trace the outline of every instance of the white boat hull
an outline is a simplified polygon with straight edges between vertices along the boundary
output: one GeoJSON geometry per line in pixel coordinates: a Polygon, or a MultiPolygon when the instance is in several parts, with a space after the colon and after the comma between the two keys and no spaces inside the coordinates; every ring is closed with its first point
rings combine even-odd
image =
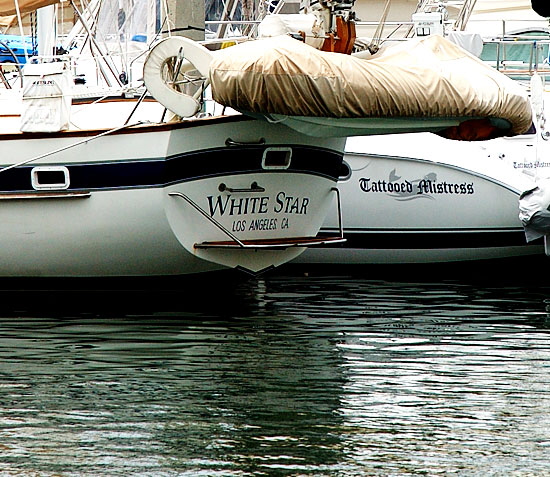
{"type": "MultiPolygon", "coordinates": [[[[344,161],[350,166],[350,176],[339,183],[342,202],[345,243],[337,246],[313,248],[295,260],[301,263],[364,264],[417,263],[449,262],[507,258],[545,253],[542,242],[528,244],[519,217],[518,203],[520,193],[532,186],[534,177],[533,137],[524,136],[474,143],[445,140],[429,134],[410,135],[349,139],[344,161]]],[[[330,213],[322,229],[326,233],[336,230],[337,224],[330,213]]]]}
{"type": "Polygon", "coordinates": [[[267,239],[282,243],[288,238],[316,236],[335,197],[334,188],[340,171],[344,141],[340,139],[319,140],[294,133],[286,127],[239,116],[233,116],[134,127],[98,137],[99,131],[77,131],[48,134],[0,134],[2,150],[11,152],[3,156],[0,174],[0,276],[45,277],[69,277],[182,275],[227,268],[239,268],[255,273],[287,262],[305,250],[301,246],[273,247],[264,250],[233,248],[197,248],[199,244],[234,240],[223,231],[229,230],[233,238],[260,242],[267,239]],[[185,195],[191,202],[184,201],[176,194],[185,195]],[[240,204],[247,199],[250,204],[247,208],[240,204]],[[211,220],[199,211],[196,206],[210,216],[211,220]]]}

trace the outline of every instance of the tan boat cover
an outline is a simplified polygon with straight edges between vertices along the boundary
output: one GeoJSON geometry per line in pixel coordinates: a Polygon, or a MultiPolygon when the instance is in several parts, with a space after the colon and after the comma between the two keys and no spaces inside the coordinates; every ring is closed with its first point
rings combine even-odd
{"type": "Polygon", "coordinates": [[[243,112],[295,116],[341,118],[494,118],[507,120],[511,125],[510,134],[521,134],[526,132],[532,124],[531,106],[525,88],[441,36],[414,38],[382,50],[376,55],[367,59],[336,53],[320,51],[288,36],[251,41],[220,51],[212,61],[210,71],[213,99],[221,104],[243,112]]]}
{"type": "Polygon", "coordinates": [[[16,3],[17,2],[20,13],[24,13],[34,11],[42,7],[61,2],[61,0],[0,0],[0,16],[6,16],[13,15],[17,13],[16,3]]]}

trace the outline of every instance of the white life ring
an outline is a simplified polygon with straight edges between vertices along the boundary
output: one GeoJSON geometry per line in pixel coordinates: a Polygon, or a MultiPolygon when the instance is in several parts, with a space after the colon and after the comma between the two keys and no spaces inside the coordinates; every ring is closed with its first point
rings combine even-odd
{"type": "Polygon", "coordinates": [[[182,50],[185,61],[180,71],[184,72],[197,69],[203,77],[208,78],[209,66],[212,59],[212,53],[206,48],[193,40],[179,36],[163,38],[151,49],[144,63],[143,75],[145,86],[154,98],[165,107],[181,117],[191,117],[200,110],[200,103],[192,96],[179,91],[170,86],[162,75],[166,64],[172,58],[177,58],[182,50]]]}

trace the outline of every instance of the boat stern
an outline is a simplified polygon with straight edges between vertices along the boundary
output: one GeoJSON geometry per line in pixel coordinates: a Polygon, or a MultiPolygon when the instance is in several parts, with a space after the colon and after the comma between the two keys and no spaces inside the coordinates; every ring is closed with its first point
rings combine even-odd
{"type": "Polygon", "coordinates": [[[295,258],[308,247],[329,242],[343,241],[342,233],[320,239],[317,235],[329,211],[337,204],[339,212],[339,193],[335,183],[341,167],[342,156],[337,153],[297,147],[297,157],[288,158],[295,149],[291,147],[277,147],[278,167],[265,168],[265,148],[262,154],[264,169],[212,177],[170,186],[166,192],[165,209],[168,220],[174,234],[185,249],[202,259],[232,268],[237,268],[255,274],[283,264],[295,258]],[[308,155],[321,152],[329,157],[321,161],[313,161],[306,167],[304,160],[308,155]]]}

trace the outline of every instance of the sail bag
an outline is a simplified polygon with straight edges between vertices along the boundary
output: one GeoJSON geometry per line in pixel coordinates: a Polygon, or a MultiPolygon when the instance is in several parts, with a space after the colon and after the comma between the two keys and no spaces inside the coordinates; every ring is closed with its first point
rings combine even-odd
{"type": "Polygon", "coordinates": [[[23,103],[20,128],[21,132],[56,132],[67,129],[69,125],[71,101],[71,90],[72,76],[62,62],[33,65],[29,64],[24,67],[25,74],[24,79],[26,85],[23,90],[22,99],[23,103]]]}

